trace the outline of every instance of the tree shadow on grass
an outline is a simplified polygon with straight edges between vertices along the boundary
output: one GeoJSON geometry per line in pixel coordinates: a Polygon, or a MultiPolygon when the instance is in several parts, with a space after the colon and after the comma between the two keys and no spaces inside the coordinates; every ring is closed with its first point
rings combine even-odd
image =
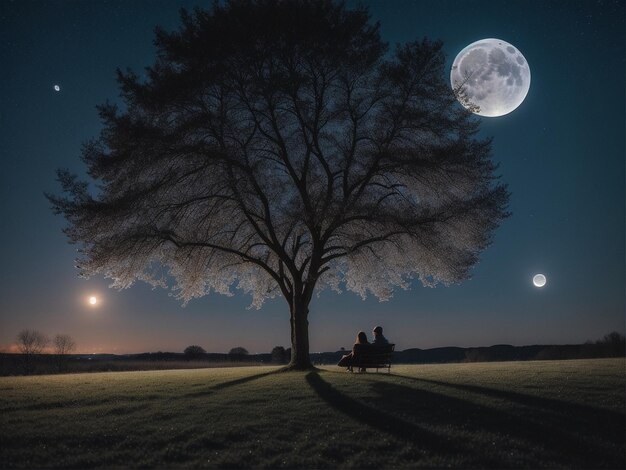
{"type": "MultiPolygon", "coordinates": [[[[400,439],[413,441],[425,451],[454,458],[454,454],[462,454],[463,465],[489,467],[530,467],[560,466],[594,468],[624,468],[623,441],[623,415],[621,422],[621,431],[615,432],[619,412],[602,416],[610,421],[608,430],[601,430],[596,426],[589,426],[590,410],[585,410],[582,418],[576,415],[582,409],[574,407],[567,416],[566,403],[560,403],[562,415],[555,415],[545,408],[556,400],[531,397],[523,403],[532,409],[509,407],[495,408],[461,398],[391,382],[386,378],[364,382],[363,386],[376,393],[376,398],[353,399],[334,388],[317,374],[309,374],[306,379],[321,398],[335,408],[360,422],[400,439]],[[467,443],[458,435],[476,436],[467,443]],[[442,435],[429,429],[441,429],[442,435]]],[[[497,396],[496,390],[473,386],[472,392],[498,398],[524,400],[527,396],[513,392],[513,397],[497,396]]],[[[399,376],[419,382],[421,379],[399,376]]]]}
{"type": "MultiPolygon", "coordinates": [[[[460,390],[489,396],[502,399],[533,408],[561,414],[565,416],[584,416],[600,422],[610,426],[611,424],[619,426],[623,432],[626,418],[626,414],[592,406],[533,395],[530,395],[508,390],[503,390],[467,384],[459,384],[395,374],[390,375],[407,379],[420,383],[429,383],[460,390]]],[[[618,430],[617,426],[612,430],[618,430]]],[[[607,429],[607,433],[612,432],[607,429]]]]}
{"type": "Polygon", "coordinates": [[[379,382],[371,387],[382,396],[392,396],[388,409],[393,412],[407,410],[424,421],[436,425],[437,423],[466,429],[476,433],[486,432],[496,437],[514,453],[536,454],[531,463],[536,466],[555,465],[565,465],[569,467],[598,468],[624,468],[623,441],[623,418],[621,422],[621,433],[617,431],[615,420],[605,423],[614,431],[607,431],[589,421],[591,415],[580,416],[575,409],[569,413],[555,414],[547,410],[528,405],[521,408],[507,404],[495,408],[464,399],[396,384],[379,382]]]}
{"type": "Polygon", "coordinates": [[[200,390],[193,392],[191,392],[177,396],[176,398],[185,398],[202,397],[221,390],[246,383],[271,375],[278,373],[275,371],[271,371],[265,373],[257,374],[225,382],[221,382],[217,384],[209,386],[200,390]]]}
{"type": "Polygon", "coordinates": [[[587,435],[597,437],[618,447],[624,448],[624,438],[626,434],[626,415],[619,412],[583,404],[564,401],[551,398],[525,394],[509,390],[503,390],[474,385],[452,383],[428,379],[392,374],[394,376],[408,379],[417,383],[427,383],[504,400],[524,406],[525,420],[537,421],[544,426],[557,426],[559,430],[585,431],[587,435]]]}
{"type": "MultiPolygon", "coordinates": [[[[370,406],[339,391],[323,380],[317,372],[311,372],[305,377],[308,383],[318,396],[333,408],[348,415],[349,417],[378,431],[392,435],[399,440],[413,443],[420,449],[439,454],[452,455],[465,455],[471,450],[461,443],[455,442],[449,438],[437,435],[418,425],[405,420],[377,407],[370,406]]],[[[482,462],[490,467],[497,467],[497,462],[482,462]]]]}

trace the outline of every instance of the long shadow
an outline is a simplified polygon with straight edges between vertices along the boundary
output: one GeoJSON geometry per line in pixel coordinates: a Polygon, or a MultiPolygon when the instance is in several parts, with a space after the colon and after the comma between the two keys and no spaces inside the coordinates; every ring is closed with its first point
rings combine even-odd
{"type": "Polygon", "coordinates": [[[309,374],[307,380],[321,398],[334,407],[363,423],[400,438],[413,440],[427,451],[442,453],[449,457],[451,448],[455,453],[464,453],[465,464],[487,467],[566,465],[571,467],[624,468],[623,439],[624,431],[610,435],[575,418],[574,422],[537,410],[529,414],[521,413],[517,414],[475,403],[460,398],[390,382],[386,378],[363,384],[377,393],[377,399],[365,399],[365,403],[346,396],[325,382],[316,374],[309,374]],[[477,435],[478,443],[482,438],[479,433],[487,433],[499,442],[500,446],[487,449],[473,443],[466,444],[447,440],[425,429],[430,427],[477,435]],[[508,458],[506,450],[528,455],[521,465],[508,458]],[[601,442],[594,438],[597,431],[603,437],[601,442]],[[397,415],[407,416],[400,420],[397,415]],[[503,450],[501,446],[513,447],[503,450]]]}
{"type": "MultiPolygon", "coordinates": [[[[333,408],[347,415],[357,421],[381,432],[389,434],[400,440],[413,443],[422,449],[450,456],[455,454],[462,455],[471,453],[471,449],[459,443],[437,435],[417,425],[397,417],[376,407],[369,406],[342,393],[323,380],[317,372],[311,372],[305,377],[308,383],[318,396],[333,408]]],[[[498,462],[485,459],[481,462],[487,467],[498,468],[498,462]]]]}
{"type": "Polygon", "coordinates": [[[416,377],[406,376],[398,374],[389,374],[392,376],[399,377],[420,383],[429,383],[456,389],[494,397],[516,402],[523,405],[559,413],[565,415],[583,415],[594,418],[595,420],[600,421],[605,425],[614,423],[622,427],[623,432],[626,418],[626,414],[618,412],[577,403],[573,403],[555,399],[520,393],[512,391],[489,388],[475,385],[463,384],[458,384],[416,377]]]}
{"type": "Polygon", "coordinates": [[[277,371],[271,371],[265,373],[253,375],[230,381],[224,382],[219,383],[205,388],[201,390],[177,396],[176,399],[187,398],[191,398],[196,397],[205,396],[220,390],[250,382],[267,376],[272,375],[277,373],[277,371]]]}
{"type": "Polygon", "coordinates": [[[600,423],[593,425],[575,414],[557,416],[539,409],[521,410],[517,413],[501,408],[494,408],[438,393],[390,383],[378,382],[372,388],[382,396],[394,396],[387,407],[393,412],[408,412],[419,417],[424,423],[448,425],[476,432],[487,432],[496,436],[508,438],[515,442],[526,442],[520,449],[540,449],[543,454],[554,462],[566,463],[568,466],[590,468],[623,468],[625,463],[623,452],[624,421],[621,422],[621,432],[616,432],[615,422],[607,423],[614,431],[603,429],[600,423]]]}
{"type": "MultiPolygon", "coordinates": [[[[623,452],[626,435],[626,414],[618,412],[577,403],[573,403],[555,399],[530,395],[512,391],[495,389],[476,385],[459,384],[395,374],[391,374],[397,377],[408,379],[416,383],[428,383],[505,400],[519,404],[528,408],[524,416],[526,421],[534,422],[536,426],[551,427],[551,435],[559,436],[565,430],[572,432],[585,432],[590,438],[585,441],[583,448],[593,447],[589,440],[598,437],[619,449],[623,452]]],[[[601,453],[601,449],[597,447],[597,453],[601,453]]]]}

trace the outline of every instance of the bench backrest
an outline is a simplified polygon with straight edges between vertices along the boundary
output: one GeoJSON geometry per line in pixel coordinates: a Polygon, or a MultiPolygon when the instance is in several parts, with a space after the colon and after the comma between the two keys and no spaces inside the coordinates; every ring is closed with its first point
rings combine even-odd
{"type": "Polygon", "coordinates": [[[368,344],[366,345],[361,345],[362,347],[358,348],[355,360],[358,364],[377,364],[379,365],[390,364],[395,348],[395,344],[381,345],[376,345],[368,344]]]}

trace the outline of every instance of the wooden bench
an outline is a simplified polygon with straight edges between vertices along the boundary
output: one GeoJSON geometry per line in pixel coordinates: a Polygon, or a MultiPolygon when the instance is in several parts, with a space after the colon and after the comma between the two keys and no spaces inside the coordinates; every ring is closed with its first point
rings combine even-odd
{"type": "Polygon", "coordinates": [[[375,368],[378,373],[378,369],[387,369],[389,374],[393,355],[395,348],[395,344],[381,345],[370,345],[362,345],[367,347],[360,350],[358,354],[354,357],[352,365],[350,367],[350,371],[354,373],[354,368],[360,369],[375,368]]]}

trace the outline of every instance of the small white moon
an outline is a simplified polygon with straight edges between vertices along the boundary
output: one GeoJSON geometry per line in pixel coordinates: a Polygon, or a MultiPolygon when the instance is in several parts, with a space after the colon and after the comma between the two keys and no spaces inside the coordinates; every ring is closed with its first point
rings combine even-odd
{"type": "Polygon", "coordinates": [[[471,104],[478,106],[479,110],[472,110],[475,114],[488,117],[496,117],[505,115],[516,109],[524,100],[529,90],[531,79],[530,69],[527,61],[520,51],[512,45],[500,39],[488,38],[473,43],[464,48],[456,57],[451,68],[450,81],[460,103],[466,108],[471,109],[471,104]],[[459,89],[465,96],[458,95],[459,89]]]}
{"type": "Polygon", "coordinates": [[[92,305],[96,305],[97,303],[97,298],[95,296],[91,296],[90,298],[89,296],[89,303],[92,305]]]}
{"type": "Polygon", "coordinates": [[[534,286],[539,287],[541,287],[540,288],[545,286],[547,282],[547,277],[543,274],[536,274],[533,278],[533,282],[534,286]]]}
{"type": "Polygon", "coordinates": [[[59,85],[54,85],[54,87],[53,87],[56,92],[59,92],[61,89],[59,85]]]}

